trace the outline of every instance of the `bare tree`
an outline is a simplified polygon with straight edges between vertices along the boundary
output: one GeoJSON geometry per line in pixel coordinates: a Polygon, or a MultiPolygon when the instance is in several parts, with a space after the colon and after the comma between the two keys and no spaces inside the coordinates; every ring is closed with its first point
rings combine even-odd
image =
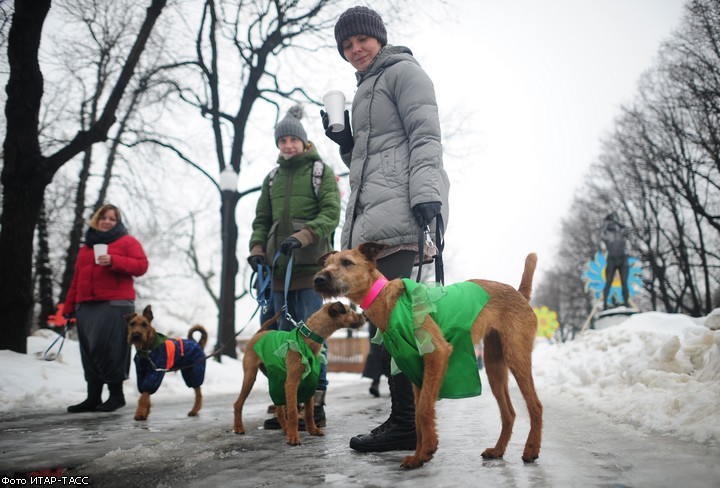
{"type": "Polygon", "coordinates": [[[632,252],[645,266],[644,288],[651,308],[697,316],[709,313],[717,305],[717,291],[720,286],[720,103],[720,4],[715,0],[690,0],[686,7],[686,14],[677,32],[663,45],[658,63],[642,77],[634,103],[623,108],[612,132],[604,141],[602,153],[582,191],[584,198],[573,206],[568,221],[577,222],[570,229],[572,238],[561,243],[560,269],[570,268],[580,257],[573,253],[573,246],[586,230],[577,224],[579,216],[585,214],[601,217],[599,206],[617,210],[632,229],[632,252]]]}
{"type": "Polygon", "coordinates": [[[151,0],[141,27],[97,121],[86,129],[80,129],[72,140],[52,154],[46,156],[41,152],[38,133],[40,105],[43,94],[43,76],[38,63],[40,40],[45,20],[50,7],[50,0],[40,0],[33,2],[20,2],[16,4],[8,39],[8,57],[10,68],[10,77],[6,88],[7,94],[6,111],[7,131],[4,144],[4,163],[2,172],[3,194],[3,209],[0,233],[0,255],[4,256],[0,264],[0,311],[4,318],[0,332],[0,348],[26,353],[26,339],[33,305],[32,268],[33,237],[45,190],[55,174],[64,164],[96,143],[106,139],[108,131],[115,121],[115,114],[133,74],[157,19],[165,6],[167,0],[151,0]]]}

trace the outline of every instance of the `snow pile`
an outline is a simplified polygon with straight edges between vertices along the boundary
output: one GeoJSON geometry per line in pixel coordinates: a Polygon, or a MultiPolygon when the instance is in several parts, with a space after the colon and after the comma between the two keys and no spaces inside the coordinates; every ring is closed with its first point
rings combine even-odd
{"type": "Polygon", "coordinates": [[[701,442],[720,442],[720,331],[714,331],[686,316],[652,312],[630,316],[622,324],[601,330],[588,330],[574,341],[561,344],[537,343],[533,361],[537,385],[542,395],[555,394],[571,397],[589,410],[603,412],[615,421],[632,424],[643,430],[675,435],[701,442]]]}
{"type": "MultiPolygon", "coordinates": [[[[67,406],[84,400],[86,396],[86,386],[81,362],[78,341],[66,339],[58,358],[53,361],[44,361],[43,354],[57,337],[54,332],[44,329],[36,332],[34,336],[28,338],[28,355],[23,355],[4,350],[0,351],[0,363],[9,374],[4,374],[0,382],[0,412],[20,410],[28,411],[37,410],[64,410],[67,406]]],[[[221,364],[213,360],[207,361],[205,380],[203,387],[203,395],[222,394],[226,393],[239,394],[243,377],[241,361],[224,356],[221,364]]],[[[187,398],[190,405],[195,393],[186,386],[180,372],[167,373],[159,390],[153,395],[154,399],[187,398]]],[[[138,395],[134,363],[131,363],[130,375],[124,386],[125,395],[133,407],[138,395]]],[[[267,382],[259,378],[252,391],[267,391],[267,382]]],[[[61,345],[59,340],[50,351],[56,353],[61,345]]],[[[103,399],[107,398],[107,387],[103,393],[103,399]]],[[[210,346],[206,346],[206,353],[210,352],[210,346]]],[[[133,347],[132,356],[135,352],[133,347]]]]}

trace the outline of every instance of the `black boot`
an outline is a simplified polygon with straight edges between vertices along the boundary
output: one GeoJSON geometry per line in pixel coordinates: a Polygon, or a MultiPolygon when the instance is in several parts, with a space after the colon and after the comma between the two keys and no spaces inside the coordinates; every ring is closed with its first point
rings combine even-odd
{"type": "MultiPolygon", "coordinates": [[[[317,390],[313,398],[313,415],[316,427],[326,427],[326,417],[324,409],[325,402],[325,398],[326,390],[317,390]]],[[[304,418],[300,417],[298,421],[299,430],[305,431],[305,423],[304,418]]]]}
{"type": "Polygon", "coordinates": [[[414,450],[416,446],[415,410],[412,384],[406,376],[401,373],[390,376],[388,380],[392,405],[390,416],[386,421],[368,434],[355,436],[350,441],[350,448],[360,452],[381,452],[395,450],[414,450]]]}
{"type": "Polygon", "coordinates": [[[110,393],[108,400],[101,405],[97,407],[97,410],[105,412],[111,412],[116,410],[126,405],[123,392],[123,381],[120,382],[112,383],[108,384],[109,389],[110,393]]]}
{"type": "Polygon", "coordinates": [[[87,387],[87,398],[81,403],[67,407],[67,411],[71,413],[75,413],[95,411],[101,403],[101,397],[103,385],[102,383],[94,382],[88,382],[87,387]]]}
{"type": "Polygon", "coordinates": [[[369,393],[375,397],[380,397],[379,388],[379,380],[375,379],[377,380],[373,380],[369,389],[369,393]]]}

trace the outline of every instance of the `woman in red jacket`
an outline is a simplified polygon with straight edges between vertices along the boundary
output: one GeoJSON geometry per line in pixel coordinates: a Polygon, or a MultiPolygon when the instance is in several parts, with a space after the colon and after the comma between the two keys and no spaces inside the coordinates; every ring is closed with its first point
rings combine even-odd
{"type": "Polygon", "coordinates": [[[128,378],[130,363],[130,347],[127,340],[127,326],[123,316],[134,311],[135,292],[132,279],[144,274],[148,267],[148,260],[139,242],[129,234],[122,222],[120,210],[113,205],[105,204],[91,218],[85,238],[85,244],[78,253],[73,278],[64,304],[63,313],[76,315],[82,364],[87,385],[87,399],[76,405],[69,406],[67,411],[73,413],[99,410],[109,412],[124,406],[123,381],[128,378]],[[102,404],[101,396],[104,383],[108,385],[110,395],[108,400],[102,404]],[[107,252],[95,257],[94,245],[107,245],[107,252]]]}

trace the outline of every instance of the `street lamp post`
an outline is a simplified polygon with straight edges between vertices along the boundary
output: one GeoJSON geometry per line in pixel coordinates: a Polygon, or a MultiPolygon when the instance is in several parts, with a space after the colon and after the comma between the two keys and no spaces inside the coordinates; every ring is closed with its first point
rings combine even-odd
{"type": "Polygon", "coordinates": [[[238,175],[231,165],[227,165],[220,174],[219,183],[221,194],[221,227],[222,249],[220,294],[219,304],[218,341],[223,348],[222,353],[217,355],[216,359],[220,361],[221,355],[224,354],[233,358],[237,358],[234,324],[235,320],[235,283],[238,270],[238,263],[236,253],[238,232],[235,217],[235,210],[239,197],[237,190],[238,175]]]}

